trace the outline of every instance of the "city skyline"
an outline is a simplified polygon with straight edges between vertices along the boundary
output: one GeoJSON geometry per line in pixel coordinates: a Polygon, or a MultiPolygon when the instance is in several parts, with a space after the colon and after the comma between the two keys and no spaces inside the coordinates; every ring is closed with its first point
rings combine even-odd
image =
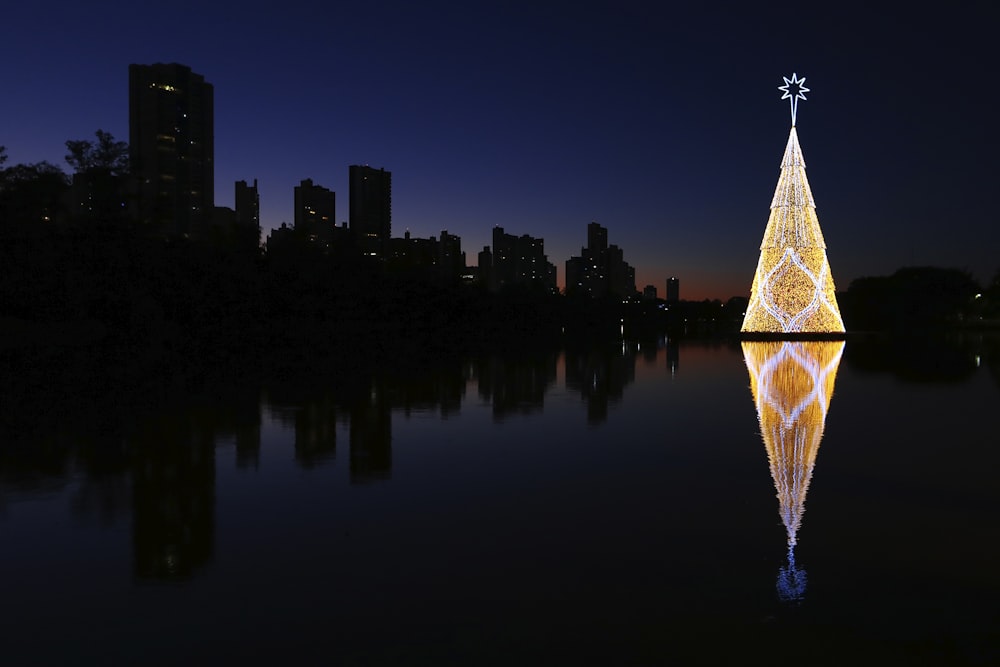
{"type": "Polygon", "coordinates": [[[934,265],[968,270],[983,283],[1000,267],[993,256],[1000,243],[996,214],[988,203],[997,133],[987,118],[997,93],[981,85],[988,71],[986,5],[971,4],[964,13],[797,12],[790,28],[782,8],[666,9],[646,2],[483,6],[384,4],[302,12],[289,5],[232,15],[207,7],[196,24],[184,7],[161,17],[154,27],[122,3],[106,2],[85,8],[69,5],[11,8],[8,64],[4,100],[0,113],[0,144],[6,146],[10,164],[46,160],[64,166],[65,140],[89,138],[97,128],[128,138],[128,64],[177,62],[189,66],[215,87],[215,205],[233,207],[233,182],[258,180],[262,234],[293,220],[293,187],[307,178],[346,197],[349,164],[392,171],[393,237],[458,234],[471,264],[496,227],[540,237],[564,287],[564,260],[580,254],[583,228],[593,221],[608,229],[636,270],[636,288],[651,284],[661,291],[670,275],[681,279],[685,300],[748,295],[790,118],[778,87],[792,70],[808,78],[811,91],[796,118],[839,291],[864,275],[888,275],[901,266],[934,265]]]}

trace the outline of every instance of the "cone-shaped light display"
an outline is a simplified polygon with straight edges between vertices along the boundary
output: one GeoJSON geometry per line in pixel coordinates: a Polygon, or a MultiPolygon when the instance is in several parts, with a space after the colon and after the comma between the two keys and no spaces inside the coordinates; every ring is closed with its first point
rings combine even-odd
{"type": "Polygon", "coordinates": [[[837,371],[845,345],[843,341],[812,341],[758,342],[744,341],[742,345],[760,426],[779,503],[779,512],[786,530],[788,550],[788,564],[779,571],[778,584],[779,596],[787,600],[801,600],[806,584],[805,572],[796,566],[794,551],[805,505],[805,501],[825,423],[837,371]]]}
{"type": "Polygon", "coordinates": [[[750,299],[741,330],[745,333],[795,334],[806,333],[844,333],[845,329],[836,299],[834,282],[826,253],[826,246],[817,216],[815,203],[806,175],[805,164],[795,128],[796,103],[798,99],[805,99],[803,81],[794,75],[780,88],[792,102],[792,125],[781,165],[781,172],[771,205],[771,210],[761,246],[759,259],[752,285],[750,299]],[[799,91],[792,96],[787,88],[796,84],[799,91]]]}

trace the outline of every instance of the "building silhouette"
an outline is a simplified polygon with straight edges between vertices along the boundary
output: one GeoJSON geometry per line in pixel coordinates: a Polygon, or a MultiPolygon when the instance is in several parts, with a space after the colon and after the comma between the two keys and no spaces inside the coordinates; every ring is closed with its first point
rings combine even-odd
{"type": "Polygon", "coordinates": [[[312,179],[304,179],[294,189],[294,228],[313,240],[322,239],[329,240],[332,235],[332,231],[336,224],[335,206],[336,198],[335,192],[313,183],[312,179]]]}
{"type": "Polygon", "coordinates": [[[438,263],[441,276],[448,280],[460,280],[466,269],[466,255],[461,249],[461,237],[442,230],[438,242],[438,263]]]}
{"type": "Polygon", "coordinates": [[[679,279],[675,277],[669,277],[666,282],[666,301],[669,303],[677,303],[679,300],[679,279]]]}
{"type": "Polygon", "coordinates": [[[436,244],[434,238],[424,238],[412,237],[408,229],[402,238],[394,238],[390,240],[389,264],[391,268],[398,270],[428,269],[436,265],[436,244]]]}
{"type": "Polygon", "coordinates": [[[166,234],[186,236],[198,235],[211,220],[214,212],[214,147],[213,86],[185,65],[157,63],[150,65],[130,64],[129,69],[129,146],[131,171],[135,180],[135,214],[139,221],[159,227],[166,234]]]}
{"type": "Polygon", "coordinates": [[[477,271],[479,283],[492,291],[494,285],[492,272],[493,256],[490,246],[484,246],[482,251],[477,254],[477,271]]]}
{"type": "Polygon", "coordinates": [[[249,255],[260,253],[259,199],[256,179],[253,186],[248,186],[246,181],[236,181],[234,194],[235,210],[229,207],[215,206],[210,221],[198,233],[199,239],[224,247],[230,248],[249,255]]]}
{"type": "Polygon", "coordinates": [[[387,266],[391,270],[416,274],[450,283],[458,282],[465,271],[465,255],[461,248],[461,238],[442,230],[440,237],[420,238],[412,237],[408,229],[402,238],[390,238],[387,266]]]}
{"type": "Polygon", "coordinates": [[[498,292],[513,286],[534,287],[553,292],[557,289],[556,278],[556,268],[547,258],[544,252],[544,240],[526,235],[516,236],[505,233],[502,227],[496,226],[493,230],[493,247],[491,251],[488,245],[478,254],[481,278],[491,292],[498,292]]]}
{"type": "Polygon", "coordinates": [[[349,225],[353,242],[363,256],[385,262],[388,257],[391,234],[391,172],[366,166],[352,165],[349,169],[349,225]]]}
{"type": "Polygon", "coordinates": [[[234,194],[235,216],[235,229],[240,246],[255,249],[259,248],[261,231],[260,222],[260,205],[257,181],[255,178],[251,187],[246,181],[236,181],[234,194]]]}
{"type": "Polygon", "coordinates": [[[257,181],[255,178],[252,186],[249,186],[246,181],[236,181],[234,199],[236,220],[237,224],[253,227],[259,229],[260,225],[259,208],[259,197],[257,181]]]}
{"type": "Polygon", "coordinates": [[[635,282],[635,269],[624,260],[623,251],[616,245],[608,245],[607,229],[595,222],[590,222],[587,229],[588,245],[582,249],[580,257],[572,257],[566,261],[566,295],[579,295],[595,298],[602,298],[607,296],[630,297],[636,293],[635,282]]]}

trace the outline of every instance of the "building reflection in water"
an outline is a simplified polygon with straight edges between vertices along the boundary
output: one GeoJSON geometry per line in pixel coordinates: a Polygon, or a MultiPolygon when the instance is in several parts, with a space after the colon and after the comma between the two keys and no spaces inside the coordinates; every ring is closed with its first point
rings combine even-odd
{"type": "MultiPolygon", "coordinates": [[[[397,364],[378,371],[351,369],[330,377],[308,375],[269,380],[265,388],[255,383],[214,386],[196,396],[174,399],[133,419],[112,419],[100,412],[95,423],[73,423],[70,436],[58,431],[18,429],[0,422],[0,512],[12,495],[53,493],[76,485],[71,502],[76,518],[98,517],[107,525],[126,517],[132,521],[133,572],[137,580],[184,581],[200,575],[213,560],[216,522],[216,471],[218,451],[235,451],[235,468],[248,472],[267,467],[260,461],[264,423],[274,422],[285,433],[286,453],[305,471],[335,464],[346,439],[351,484],[381,483],[392,479],[394,414],[407,419],[415,413],[438,412],[442,420],[461,413],[468,387],[476,386],[479,399],[491,406],[494,421],[543,412],[546,394],[558,385],[560,349],[538,347],[469,359],[451,359],[431,364],[397,364]]],[[[657,344],[571,347],[564,352],[566,389],[586,402],[588,424],[605,422],[611,408],[622,401],[626,387],[636,380],[636,362],[641,353],[648,365],[659,359],[657,344]]],[[[677,348],[670,344],[667,363],[676,368],[677,348]]]]}
{"type": "Polygon", "coordinates": [[[625,387],[635,381],[636,350],[633,346],[624,345],[616,350],[612,348],[589,348],[577,349],[568,346],[565,352],[566,385],[567,389],[578,392],[586,403],[588,423],[592,425],[601,424],[607,420],[610,406],[618,404],[622,399],[625,387]]]}
{"type": "Polygon", "coordinates": [[[390,479],[392,466],[392,410],[390,401],[383,383],[373,380],[366,398],[358,401],[352,406],[350,417],[350,442],[349,461],[350,479],[352,483],[365,483],[390,479]]]}
{"type": "Polygon", "coordinates": [[[185,579],[192,576],[212,558],[215,522],[215,445],[220,426],[212,422],[212,416],[207,413],[186,418],[165,417],[148,423],[129,440],[133,520],[132,526],[134,570],[139,579],[185,579]]]}
{"type": "Polygon", "coordinates": [[[493,355],[478,362],[478,394],[481,400],[492,404],[493,418],[498,423],[513,415],[527,415],[541,412],[544,407],[544,396],[556,382],[558,355],[555,350],[528,350],[501,356],[493,355]]]}
{"type": "Polygon", "coordinates": [[[844,341],[775,341],[759,342],[743,341],[742,346],[762,434],[777,495],[782,521],[786,529],[788,550],[786,565],[779,570],[777,585],[779,598],[786,601],[802,601],[807,582],[805,571],[795,563],[795,549],[806,497],[825,423],[837,371],[845,345],[844,341]]]}

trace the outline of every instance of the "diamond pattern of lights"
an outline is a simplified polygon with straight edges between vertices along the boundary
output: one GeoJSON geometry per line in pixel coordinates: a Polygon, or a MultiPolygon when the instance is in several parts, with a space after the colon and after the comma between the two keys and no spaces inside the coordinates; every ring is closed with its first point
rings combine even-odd
{"type": "MultiPolygon", "coordinates": [[[[835,286],[826,253],[826,246],[816,212],[816,207],[806,174],[805,164],[794,124],[795,103],[807,89],[802,88],[793,98],[793,122],[781,165],[781,172],[771,205],[771,211],[760,249],[760,257],[752,284],[750,300],[741,330],[745,332],[785,334],[810,333],[843,333],[845,329],[836,299],[835,286]]],[[[793,81],[786,80],[785,90],[792,82],[802,84],[793,73],[793,81]]]]}
{"type": "Polygon", "coordinates": [[[789,561],[780,569],[777,583],[779,596],[787,600],[801,600],[806,584],[805,571],[796,565],[794,552],[805,506],[806,497],[823,433],[838,368],[845,345],[844,341],[773,341],[761,342],[743,341],[742,346],[758,416],[759,425],[779,503],[779,512],[786,531],[789,561]]]}

